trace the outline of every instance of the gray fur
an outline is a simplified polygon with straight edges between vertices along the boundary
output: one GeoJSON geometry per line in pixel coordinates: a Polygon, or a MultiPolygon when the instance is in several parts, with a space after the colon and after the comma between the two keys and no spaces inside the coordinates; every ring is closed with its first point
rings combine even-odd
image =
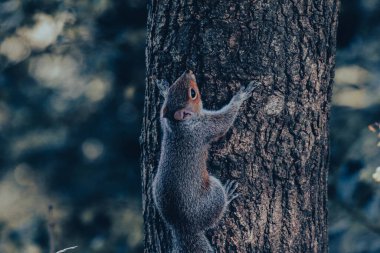
{"type": "MultiPolygon", "coordinates": [[[[161,122],[163,134],[160,159],[157,172],[153,184],[153,195],[155,204],[161,216],[172,233],[173,237],[173,246],[172,253],[204,253],[214,252],[205,235],[206,230],[216,225],[224,213],[229,203],[239,195],[235,193],[238,185],[235,181],[228,181],[224,187],[216,177],[208,175],[208,183],[206,188],[204,182],[205,176],[201,174],[206,168],[209,146],[212,141],[224,135],[232,125],[243,102],[250,97],[255,86],[253,82],[241,89],[231,100],[228,105],[217,111],[209,111],[202,108],[200,112],[189,119],[182,121],[177,121],[170,118],[164,118],[161,113],[161,122]]],[[[158,86],[165,99],[163,108],[169,104],[174,108],[168,108],[175,110],[184,105],[182,89],[186,86],[187,79],[195,78],[191,72],[185,72],[167,91],[163,85],[158,86]]]]}

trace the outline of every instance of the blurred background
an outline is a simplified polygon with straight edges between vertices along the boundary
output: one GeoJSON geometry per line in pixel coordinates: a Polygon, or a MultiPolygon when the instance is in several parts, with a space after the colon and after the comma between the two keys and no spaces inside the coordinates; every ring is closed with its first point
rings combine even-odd
{"type": "MultiPolygon", "coordinates": [[[[109,253],[142,252],[143,231],[142,227],[139,152],[138,138],[142,121],[145,73],[146,1],[140,0],[1,0],[0,8],[0,253],[47,253],[49,248],[49,229],[54,231],[57,250],[76,245],[81,248],[72,252],[92,252],[109,253]]],[[[338,38],[337,64],[331,120],[331,163],[329,185],[330,253],[380,252],[380,133],[378,123],[380,119],[380,0],[342,0],[338,38]]]]}

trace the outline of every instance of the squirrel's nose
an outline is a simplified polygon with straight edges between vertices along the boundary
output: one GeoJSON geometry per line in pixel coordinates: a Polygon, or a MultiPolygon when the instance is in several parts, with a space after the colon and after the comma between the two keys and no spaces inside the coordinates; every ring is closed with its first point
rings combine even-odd
{"type": "Polygon", "coordinates": [[[193,112],[187,109],[179,109],[181,110],[177,110],[174,114],[174,119],[180,121],[185,120],[192,116],[193,114],[193,112]]]}

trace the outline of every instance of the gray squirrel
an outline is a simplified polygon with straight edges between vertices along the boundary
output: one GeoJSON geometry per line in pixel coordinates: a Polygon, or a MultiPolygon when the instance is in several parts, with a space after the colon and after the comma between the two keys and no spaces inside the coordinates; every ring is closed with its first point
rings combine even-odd
{"type": "Polygon", "coordinates": [[[211,111],[203,109],[201,97],[194,74],[189,70],[183,73],[170,87],[166,81],[158,81],[157,86],[165,100],[161,110],[160,118],[163,135],[160,158],[157,172],[152,186],[154,203],[165,223],[172,233],[172,253],[193,253],[214,252],[205,234],[206,230],[216,225],[224,213],[229,203],[239,195],[236,191],[238,184],[235,180],[230,180],[223,186],[219,180],[208,173],[206,165],[210,143],[226,134],[232,125],[243,102],[250,97],[257,84],[253,82],[249,83],[245,88],[241,88],[228,104],[218,111],[211,111]]]}

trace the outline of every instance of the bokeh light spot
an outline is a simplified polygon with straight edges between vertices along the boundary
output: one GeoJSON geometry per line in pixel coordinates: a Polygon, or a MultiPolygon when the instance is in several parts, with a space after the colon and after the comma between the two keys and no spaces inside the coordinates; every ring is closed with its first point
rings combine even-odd
{"type": "Polygon", "coordinates": [[[100,157],[102,154],[104,150],[104,146],[103,145],[99,140],[95,139],[88,139],[84,141],[82,145],[82,151],[85,157],[89,160],[94,160],[100,157]]]}
{"type": "Polygon", "coordinates": [[[34,16],[35,24],[32,28],[24,27],[18,29],[17,34],[26,39],[30,45],[34,49],[41,50],[47,47],[55,42],[59,34],[62,32],[66,19],[64,16],[60,15],[61,18],[56,20],[51,16],[43,13],[39,13],[34,16]]]}
{"type": "Polygon", "coordinates": [[[7,38],[1,43],[0,48],[0,53],[7,57],[9,61],[14,62],[18,62],[23,60],[28,57],[30,53],[30,49],[28,44],[20,37],[16,36],[12,36],[7,38]]]}
{"type": "Polygon", "coordinates": [[[125,89],[124,94],[125,98],[129,100],[133,99],[133,98],[135,95],[136,91],[136,87],[134,86],[129,86],[125,89]]]}
{"type": "Polygon", "coordinates": [[[102,100],[106,95],[108,91],[109,87],[109,85],[106,81],[99,78],[97,78],[95,79],[89,83],[87,89],[85,90],[85,94],[87,98],[89,98],[90,101],[95,102],[102,100]]]}
{"type": "Polygon", "coordinates": [[[375,172],[372,176],[375,181],[379,183],[380,183],[380,167],[377,167],[375,172]]]}
{"type": "Polygon", "coordinates": [[[354,85],[359,85],[363,84],[368,81],[371,77],[370,72],[365,69],[361,67],[356,65],[351,65],[353,66],[345,66],[337,68],[335,74],[335,83],[339,85],[349,84],[354,85]]]}
{"type": "Polygon", "coordinates": [[[40,83],[42,85],[53,88],[53,87],[68,85],[71,83],[74,85],[73,81],[73,77],[77,76],[78,65],[74,58],[68,55],[58,55],[44,54],[44,55],[31,59],[29,65],[29,71],[31,75],[37,79],[40,83]]]}

